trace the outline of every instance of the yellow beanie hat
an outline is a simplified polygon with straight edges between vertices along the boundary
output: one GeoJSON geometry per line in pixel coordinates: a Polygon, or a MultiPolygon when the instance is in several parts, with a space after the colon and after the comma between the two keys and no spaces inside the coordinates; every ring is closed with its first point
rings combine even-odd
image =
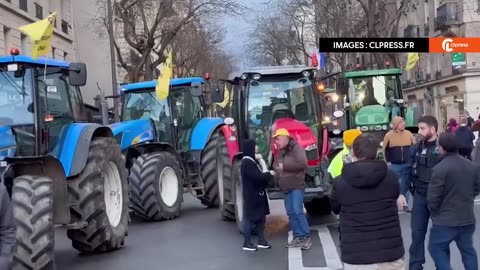
{"type": "Polygon", "coordinates": [[[356,129],[352,129],[344,131],[343,136],[343,140],[344,144],[348,147],[352,146],[356,138],[360,136],[362,133],[360,130],[356,129]]]}

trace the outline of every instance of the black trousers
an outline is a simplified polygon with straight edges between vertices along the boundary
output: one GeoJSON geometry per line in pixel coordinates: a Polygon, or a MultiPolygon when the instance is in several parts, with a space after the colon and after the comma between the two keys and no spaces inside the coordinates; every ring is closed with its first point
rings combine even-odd
{"type": "Polygon", "coordinates": [[[264,217],[263,219],[256,221],[251,221],[247,219],[245,219],[244,224],[244,241],[247,242],[251,242],[252,231],[255,230],[256,233],[260,241],[261,240],[265,240],[265,223],[266,221],[264,217]]]}
{"type": "Polygon", "coordinates": [[[471,156],[471,154],[473,150],[472,148],[459,148],[459,154],[464,157],[470,160],[472,159],[471,156]]]}

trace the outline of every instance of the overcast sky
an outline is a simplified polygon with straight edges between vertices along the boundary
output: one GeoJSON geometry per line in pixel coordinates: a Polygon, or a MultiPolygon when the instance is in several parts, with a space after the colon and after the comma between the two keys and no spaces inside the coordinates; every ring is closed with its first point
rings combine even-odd
{"type": "Polygon", "coordinates": [[[255,17],[258,15],[257,12],[263,10],[265,7],[265,2],[269,0],[237,0],[249,8],[245,13],[246,13],[244,18],[238,16],[236,17],[227,17],[223,18],[223,24],[227,30],[224,45],[226,51],[232,54],[235,58],[237,62],[236,66],[240,69],[248,65],[246,57],[244,45],[248,38],[248,32],[252,29],[254,25],[255,17]]]}

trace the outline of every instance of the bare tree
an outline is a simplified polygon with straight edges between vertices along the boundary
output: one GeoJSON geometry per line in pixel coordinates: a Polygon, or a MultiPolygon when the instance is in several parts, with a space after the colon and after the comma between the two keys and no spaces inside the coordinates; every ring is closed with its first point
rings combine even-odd
{"type": "MultiPolygon", "coordinates": [[[[117,59],[119,63],[127,72],[131,82],[137,81],[143,77],[146,80],[153,79],[155,71],[158,65],[165,61],[166,57],[166,50],[171,46],[174,39],[181,30],[186,26],[198,21],[202,18],[210,16],[219,16],[219,14],[240,14],[243,7],[234,0],[120,0],[114,3],[115,24],[120,32],[118,36],[115,36],[115,47],[117,54],[117,59]],[[130,57],[125,56],[125,46],[130,52],[130,57]]],[[[103,8],[99,10],[101,14],[99,17],[108,31],[107,19],[103,8]]],[[[104,1],[102,6],[105,7],[104,1]]]]}

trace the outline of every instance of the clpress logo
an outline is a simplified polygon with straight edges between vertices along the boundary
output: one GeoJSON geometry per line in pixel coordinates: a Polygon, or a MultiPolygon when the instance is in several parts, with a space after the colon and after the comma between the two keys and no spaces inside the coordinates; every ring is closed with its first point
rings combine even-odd
{"type": "Polygon", "coordinates": [[[461,52],[465,53],[470,52],[480,52],[480,38],[429,38],[429,52],[434,53],[442,53],[461,52]]]}
{"type": "Polygon", "coordinates": [[[454,41],[450,38],[447,38],[442,41],[442,48],[444,51],[449,52],[453,51],[454,50],[450,47],[450,43],[454,41]]]}

